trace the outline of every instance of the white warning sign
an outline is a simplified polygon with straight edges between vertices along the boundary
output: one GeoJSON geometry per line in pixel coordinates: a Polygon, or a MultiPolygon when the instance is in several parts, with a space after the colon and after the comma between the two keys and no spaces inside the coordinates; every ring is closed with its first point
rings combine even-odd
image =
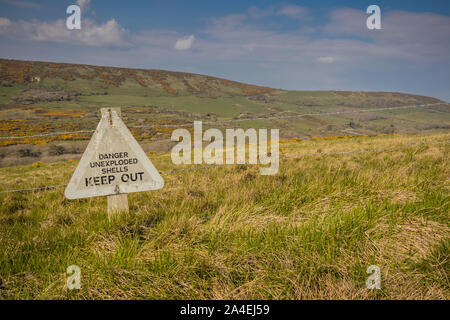
{"type": "Polygon", "coordinates": [[[65,191],[65,196],[69,199],[73,199],[129,193],[161,189],[164,185],[164,181],[158,172],[123,122],[118,108],[103,108],[102,117],[65,191]]]}

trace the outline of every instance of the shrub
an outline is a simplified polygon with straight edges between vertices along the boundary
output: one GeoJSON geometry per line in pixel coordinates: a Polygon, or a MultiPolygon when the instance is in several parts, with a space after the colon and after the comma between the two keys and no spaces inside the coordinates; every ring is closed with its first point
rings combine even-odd
{"type": "Polygon", "coordinates": [[[20,157],[38,157],[42,154],[41,153],[40,151],[34,151],[34,153],[31,149],[27,148],[23,148],[25,149],[20,149],[18,150],[20,157]]]}
{"type": "Polygon", "coordinates": [[[350,121],[348,125],[352,128],[354,129],[359,128],[361,128],[361,125],[355,122],[351,121],[350,121]]]}
{"type": "Polygon", "coordinates": [[[66,149],[63,146],[59,145],[52,145],[49,150],[49,155],[55,156],[62,155],[65,153],[66,153],[66,149]]]}
{"type": "Polygon", "coordinates": [[[69,149],[67,153],[74,154],[79,154],[83,152],[84,151],[80,150],[81,149],[75,146],[71,146],[70,151],[69,149]]]}

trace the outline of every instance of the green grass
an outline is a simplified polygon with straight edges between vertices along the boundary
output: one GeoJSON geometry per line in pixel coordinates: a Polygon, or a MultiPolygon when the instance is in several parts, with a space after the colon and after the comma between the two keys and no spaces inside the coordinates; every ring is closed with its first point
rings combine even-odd
{"type": "MultiPolygon", "coordinates": [[[[32,299],[263,299],[446,299],[450,297],[448,277],[449,231],[448,162],[449,144],[432,144],[400,148],[414,141],[443,142],[450,138],[449,133],[424,136],[379,137],[280,144],[281,152],[286,155],[374,149],[389,150],[361,154],[309,156],[281,159],[279,174],[272,176],[260,176],[257,166],[228,166],[164,174],[165,185],[162,190],[128,195],[131,211],[108,222],[105,197],[71,201],[64,198],[63,189],[29,193],[1,194],[0,223],[0,264],[1,298],[32,299]],[[82,290],[69,291],[65,288],[66,268],[73,264],[79,265],[82,273],[82,290]],[[382,290],[372,291],[365,288],[366,267],[377,264],[381,270],[382,290]]],[[[0,185],[5,189],[67,183],[76,166],[76,162],[60,162],[48,164],[0,169],[0,185]]],[[[176,168],[170,161],[169,153],[149,157],[159,170],[165,171],[176,168]]]]}
{"type": "Polygon", "coordinates": [[[214,113],[218,116],[229,117],[237,116],[242,113],[248,112],[252,113],[267,112],[267,110],[255,102],[250,101],[243,97],[230,97],[210,98],[191,96],[153,96],[149,97],[125,95],[99,95],[95,96],[84,96],[79,98],[80,102],[90,105],[103,106],[135,106],[156,105],[164,108],[176,110],[182,110],[197,113],[203,115],[210,113],[214,113]]]}
{"type": "Polygon", "coordinates": [[[19,94],[21,90],[25,88],[25,86],[21,85],[15,85],[11,87],[7,87],[1,86],[0,89],[0,103],[7,103],[11,101],[11,98],[19,94]]]}

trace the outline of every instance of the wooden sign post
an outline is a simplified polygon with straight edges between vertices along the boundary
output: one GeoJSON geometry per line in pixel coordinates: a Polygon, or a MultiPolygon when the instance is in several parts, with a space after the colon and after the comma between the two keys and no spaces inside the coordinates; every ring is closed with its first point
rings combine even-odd
{"type": "Polygon", "coordinates": [[[111,216],[117,213],[124,212],[128,212],[129,210],[127,194],[119,194],[117,195],[113,195],[107,196],[108,210],[108,214],[111,219],[111,216]]]}
{"type": "Polygon", "coordinates": [[[109,218],[120,212],[129,212],[127,193],[161,189],[164,185],[164,181],[128,129],[122,121],[120,108],[101,108],[101,119],[65,191],[65,196],[69,199],[75,199],[100,196],[107,196],[109,218]]]}

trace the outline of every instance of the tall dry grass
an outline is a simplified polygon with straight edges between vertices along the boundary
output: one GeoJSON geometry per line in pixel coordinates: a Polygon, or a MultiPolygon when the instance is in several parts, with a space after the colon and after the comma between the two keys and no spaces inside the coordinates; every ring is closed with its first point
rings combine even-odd
{"type": "MultiPolygon", "coordinates": [[[[433,144],[404,147],[414,141],[436,142],[449,141],[450,133],[424,136],[379,137],[360,139],[296,142],[281,145],[283,155],[305,155],[281,160],[279,173],[274,176],[260,176],[257,166],[227,166],[165,174],[165,186],[162,190],[129,195],[130,212],[108,222],[105,198],[93,198],[73,201],[65,200],[62,189],[44,192],[0,194],[0,296],[8,299],[239,299],[449,299],[449,144],[433,144]],[[66,287],[66,267],[77,264],[82,271],[82,289],[70,291],[66,287]],[[381,290],[368,290],[364,284],[368,276],[366,270],[372,264],[381,268],[381,290]],[[327,152],[377,150],[373,152],[330,156],[327,152]]],[[[66,183],[75,169],[76,161],[0,169],[0,188],[6,189],[66,183]]],[[[169,153],[149,156],[160,171],[174,170],[169,153]]]]}

